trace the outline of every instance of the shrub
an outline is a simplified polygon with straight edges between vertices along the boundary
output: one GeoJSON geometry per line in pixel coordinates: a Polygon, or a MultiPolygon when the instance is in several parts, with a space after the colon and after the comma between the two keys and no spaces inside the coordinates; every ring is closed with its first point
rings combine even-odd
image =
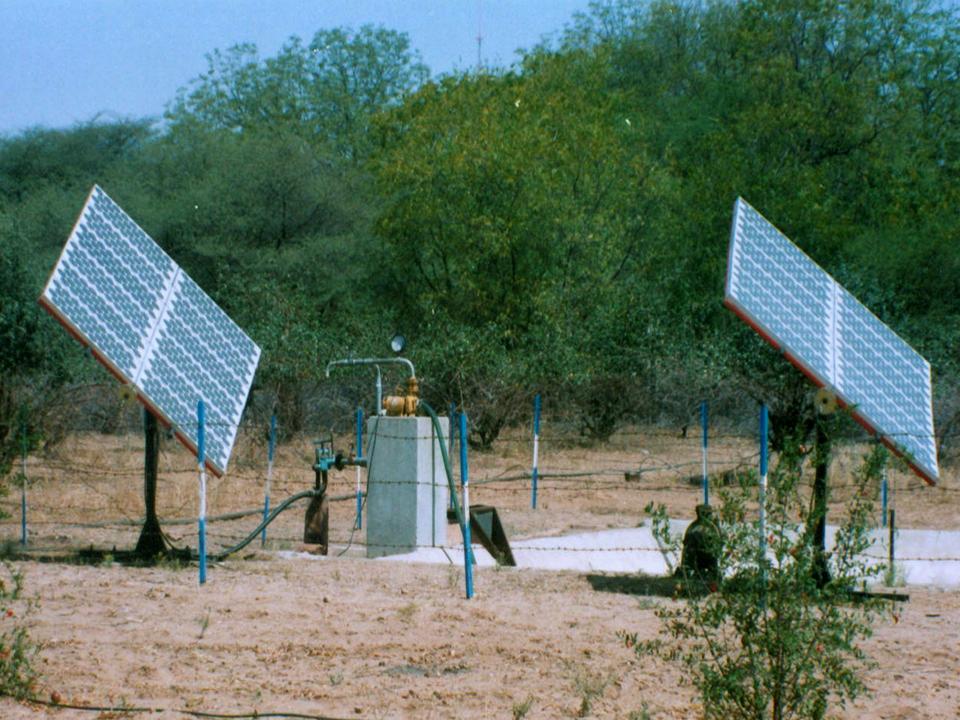
{"type": "MultiPolygon", "coordinates": [[[[751,518],[754,482],[721,491],[715,552],[720,572],[713,578],[701,578],[681,566],[677,573],[677,595],[683,602],[659,607],[657,613],[662,625],[659,638],[638,644],[635,634],[620,633],[628,646],[636,645],[637,654],[651,654],[682,664],[701,695],[706,718],[822,718],[831,700],[842,705],[865,691],[862,672],[872,665],[857,642],[869,636],[881,602],[853,591],[882,572],[882,566],[872,565],[861,555],[870,544],[868,522],[872,508],[870,485],[880,474],[884,451],[880,447],[869,455],[856,477],[857,490],[850,501],[828,557],[831,575],[824,587],[818,587],[814,573],[819,552],[805,526],[813,528],[813,518],[800,491],[802,464],[798,455],[784,456],[772,474],[766,504],[767,516],[765,538],[751,518]],[[767,552],[759,552],[764,540],[767,552]]],[[[662,506],[655,513],[653,531],[664,546],[678,552],[679,540],[671,535],[662,506]]]]}
{"type": "Polygon", "coordinates": [[[8,563],[3,563],[3,571],[0,577],[0,695],[7,695],[19,698],[29,697],[34,694],[36,674],[33,664],[38,648],[30,639],[27,627],[27,619],[32,603],[23,599],[23,576],[15,567],[8,563]]]}

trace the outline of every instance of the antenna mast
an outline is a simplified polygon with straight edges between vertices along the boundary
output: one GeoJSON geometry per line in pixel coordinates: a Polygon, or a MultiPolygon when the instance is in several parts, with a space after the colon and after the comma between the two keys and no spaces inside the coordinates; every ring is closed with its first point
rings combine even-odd
{"type": "Polygon", "coordinates": [[[478,8],[478,22],[477,45],[477,72],[479,73],[482,69],[482,39],[483,41],[482,32],[482,0],[478,0],[477,6],[478,8]]]}

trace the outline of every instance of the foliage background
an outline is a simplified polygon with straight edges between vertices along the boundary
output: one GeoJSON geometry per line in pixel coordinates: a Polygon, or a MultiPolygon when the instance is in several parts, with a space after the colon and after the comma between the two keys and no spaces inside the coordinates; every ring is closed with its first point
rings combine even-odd
{"type": "Polygon", "coordinates": [[[18,414],[28,406],[35,442],[109,417],[113,395],[82,390],[104,382],[104,374],[35,304],[91,185],[98,182],[264,349],[249,409],[261,421],[274,409],[289,433],[350,421],[348,409],[369,397],[370,377],[346,373],[326,382],[322,369],[331,358],[382,355],[391,332],[404,332],[426,396],[438,408],[455,401],[471,415],[471,441],[484,447],[526,410],[534,391],[559,397],[586,436],[604,438],[625,422],[687,424],[707,397],[715,415],[734,424],[753,420],[753,402],[764,398],[783,426],[810,405],[806,382],[721,306],[731,208],[738,194],[747,199],[932,362],[935,387],[934,410],[943,459],[949,458],[960,421],[960,202],[960,25],[954,13],[922,0],[740,0],[637,2],[611,0],[573,18],[560,38],[532,49],[514,66],[431,76],[404,34],[381,27],[319,29],[309,42],[294,37],[272,58],[248,44],[210,52],[208,70],[171,98],[164,118],[90,122],[66,129],[34,128],[0,141],[0,472],[17,451],[18,414]]]}

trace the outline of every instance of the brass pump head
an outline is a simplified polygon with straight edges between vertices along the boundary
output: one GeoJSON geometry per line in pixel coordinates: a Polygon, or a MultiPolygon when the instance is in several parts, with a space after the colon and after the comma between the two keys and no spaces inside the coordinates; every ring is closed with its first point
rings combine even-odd
{"type": "Polygon", "coordinates": [[[398,386],[397,391],[398,395],[391,395],[384,398],[383,403],[383,407],[387,416],[397,417],[400,416],[411,416],[415,415],[419,399],[419,385],[416,376],[410,376],[406,381],[405,395],[403,386],[398,386]]]}

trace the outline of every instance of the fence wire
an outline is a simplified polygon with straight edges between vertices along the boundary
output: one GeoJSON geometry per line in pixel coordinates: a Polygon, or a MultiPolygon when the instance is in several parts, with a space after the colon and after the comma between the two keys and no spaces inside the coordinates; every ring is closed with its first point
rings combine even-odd
{"type": "MultiPolygon", "coordinates": [[[[532,468],[533,434],[531,426],[505,430],[490,450],[469,452],[473,503],[496,506],[510,537],[522,539],[592,530],[637,527],[649,502],[665,504],[671,517],[692,518],[701,497],[703,457],[699,429],[627,428],[604,442],[587,442],[570,424],[543,422],[536,474],[532,468]],[[536,510],[530,506],[535,473],[540,501],[536,510]]],[[[110,435],[83,433],[30,455],[22,467],[18,462],[7,481],[8,495],[0,500],[0,540],[15,544],[20,538],[21,490],[26,490],[28,548],[67,549],[133,547],[142,524],[144,445],[142,434],[110,435]]],[[[245,537],[263,515],[269,425],[243,421],[227,474],[208,478],[208,536],[225,547],[245,537]]],[[[162,434],[159,462],[158,513],[167,537],[176,544],[195,547],[197,535],[194,517],[198,506],[196,458],[178,442],[162,434]]],[[[890,463],[887,501],[897,509],[901,527],[933,525],[936,529],[960,529],[960,517],[950,508],[960,488],[949,471],[940,486],[929,487],[895,463],[890,463]]],[[[711,492],[756,476],[759,454],[756,439],[733,432],[710,432],[706,462],[711,492]]],[[[315,485],[313,438],[309,436],[285,440],[278,448],[272,467],[272,504],[315,485]]],[[[867,442],[837,442],[829,476],[834,510],[857,486],[853,475],[868,447],[867,442]]],[[[366,517],[358,531],[353,502],[336,503],[330,513],[330,547],[366,548],[366,517]]],[[[267,531],[267,549],[295,549],[302,546],[305,503],[287,510],[267,531]]],[[[330,471],[328,492],[340,500],[354,500],[357,470],[330,471]]],[[[554,546],[518,546],[519,551],[648,553],[649,547],[590,548],[554,546]]],[[[445,438],[456,483],[460,478],[458,443],[445,438]]],[[[340,434],[334,446],[355,453],[355,436],[340,434]]],[[[954,557],[898,557],[899,561],[960,562],[954,557]]],[[[454,553],[459,547],[443,539],[436,547],[454,553]]],[[[884,523],[877,486],[877,527],[884,523]]],[[[812,471],[803,478],[806,489],[812,485],[812,471]]],[[[366,490],[366,471],[362,472],[361,489],[366,490]]]]}

